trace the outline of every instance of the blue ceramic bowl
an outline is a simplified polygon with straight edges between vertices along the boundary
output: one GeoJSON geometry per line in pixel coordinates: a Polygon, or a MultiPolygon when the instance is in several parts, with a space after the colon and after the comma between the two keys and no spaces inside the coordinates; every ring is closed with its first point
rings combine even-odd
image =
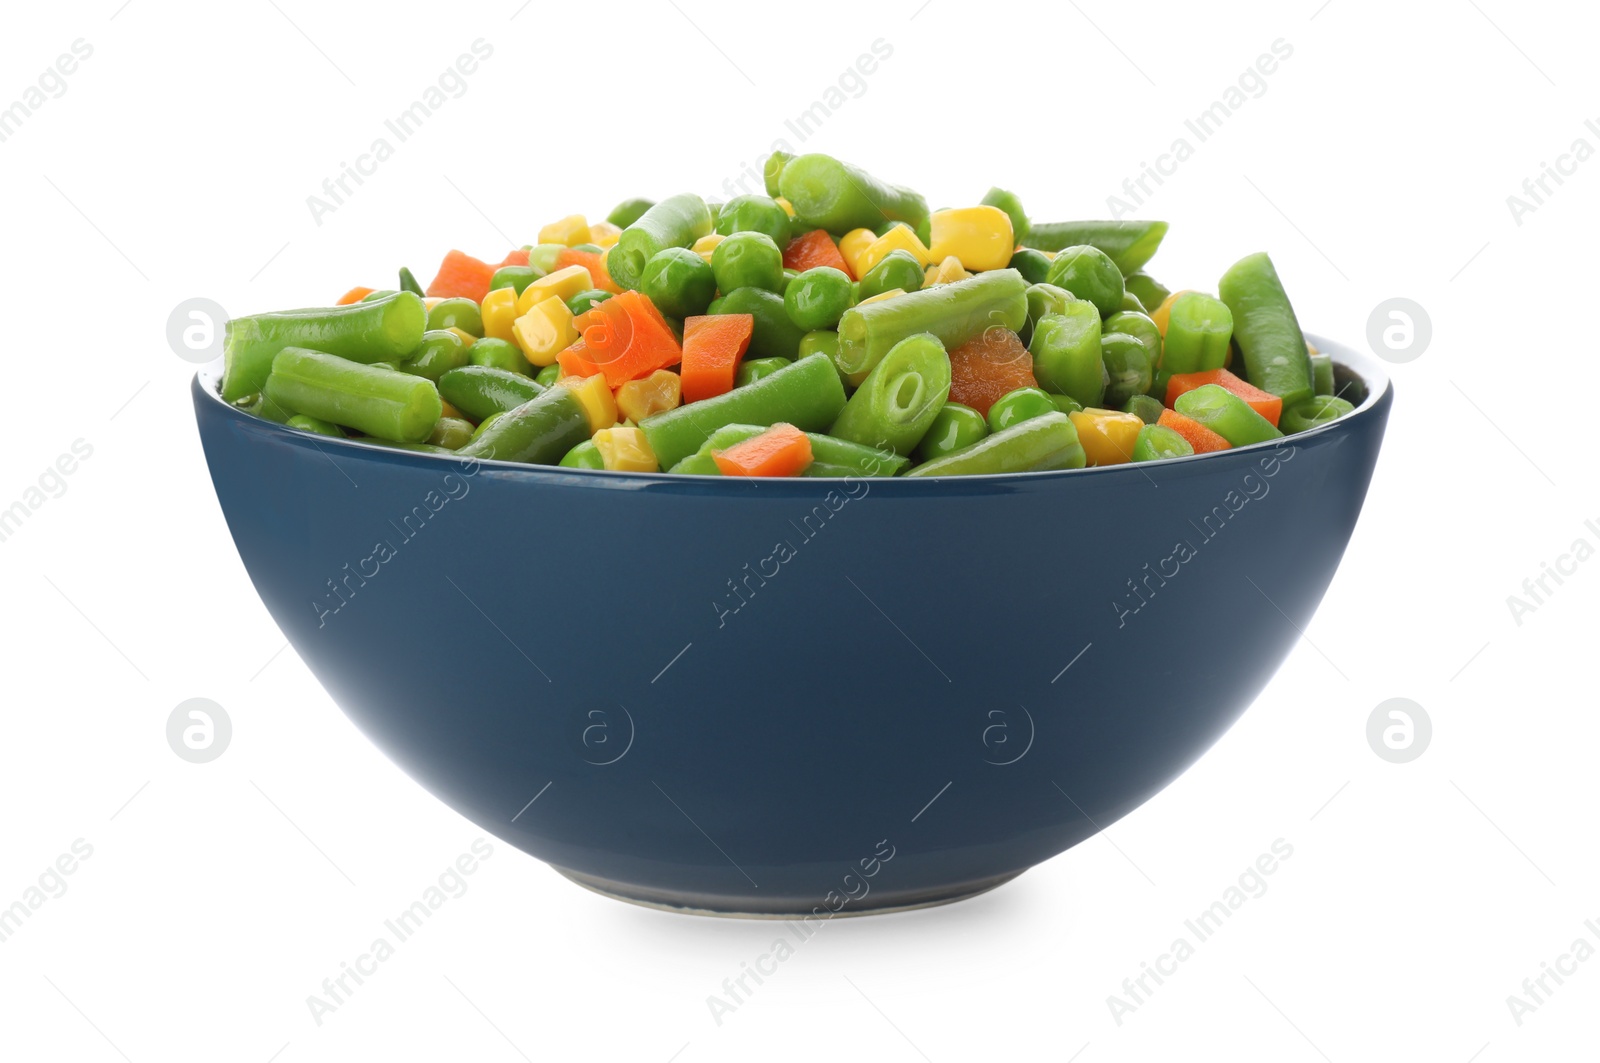
{"type": "Polygon", "coordinates": [[[988,889],[1092,836],[1162,790],[1217,740],[1255,698],[1295,643],[1333,577],[1363,503],[1393,397],[1386,375],[1370,358],[1317,338],[1339,363],[1338,382],[1359,404],[1353,415],[1288,440],[1153,464],[941,480],[739,480],[480,464],[311,436],[239,413],[216,397],[214,373],[201,373],[192,387],[198,426],[218,498],[250,578],[289,641],[356,725],[419,783],[474,823],[592,888],[633,901],[701,911],[776,916],[850,914],[944,903],[988,889]]]}

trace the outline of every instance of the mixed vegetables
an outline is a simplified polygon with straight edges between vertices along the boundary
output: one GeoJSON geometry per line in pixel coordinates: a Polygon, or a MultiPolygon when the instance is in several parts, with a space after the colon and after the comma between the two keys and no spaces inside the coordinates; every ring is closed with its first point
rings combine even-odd
{"type": "Polygon", "coordinates": [[[922,196],[825,155],[776,155],[765,166],[767,195],[742,195],[716,205],[692,194],[620,203],[603,222],[572,214],[542,228],[538,240],[492,264],[452,250],[425,291],[403,267],[395,290],[352,289],[333,307],[262,314],[228,322],[221,397],[245,410],[307,432],[429,452],[576,468],[730,476],[939,476],[1050,470],[1157,460],[1242,446],[1306,430],[1349,413],[1353,405],[1335,394],[1332,359],[1307,344],[1271,260],[1260,252],[1229,267],[1213,293],[1168,290],[1143,270],[1168,229],[1161,221],[1030,222],[1015,194],[994,188],[975,206],[929,211],[922,196]]]}

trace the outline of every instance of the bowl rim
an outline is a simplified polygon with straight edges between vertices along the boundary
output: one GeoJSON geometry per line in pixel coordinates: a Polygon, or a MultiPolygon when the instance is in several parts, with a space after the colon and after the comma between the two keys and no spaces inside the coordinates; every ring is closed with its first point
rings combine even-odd
{"type": "Polygon", "coordinates": [[[1220,451],[1145,462],[1068,469],[952,476],[904,477],[733,478],[704,474],[646,473],[539,465],[493,459],[458,459],[450,455],[404,450],[365,442],[314,435],[248,413],[220,398],[223,359],[219,358],[200,367],[192,379],[192,390],[218,407],[224,416],[249,429],[297,446],[333,447],[352,450],[361,458],[428,469],[444,461],[459,466],[468,461],[476,468],[512,473],[540,482],[591,482],[598,486],[691,485],[701,487],[717,483],[727,487],[821,485],[824,492],[832,485],[855,480],[867,481],[875,487],[897,484],[963,484],[972,486],[1037,482],[1087,476],[1131,475],[1152,468],[1171,468],[1219,458],[1274,450],[1288,440],[1311,441],[1333,433],[1348,431],[1356,422],[1381,416],[1393,394],[1393,380],[1376,358],[1321,335],[1305,332],[1306,339],[1364,382],[1367,396],[1348,415],[1303,432],[1220,451]]]}

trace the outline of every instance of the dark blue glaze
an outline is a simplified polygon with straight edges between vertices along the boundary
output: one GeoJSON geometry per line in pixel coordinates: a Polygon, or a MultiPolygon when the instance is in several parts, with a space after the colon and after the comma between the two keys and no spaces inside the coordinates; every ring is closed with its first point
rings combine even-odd
{"type": "Polygon", "coordinates": [[[1213,744],[1255,698],[1294,644],[1331,581],[1361,509],[1393,396],[1383,372],[1366,357],[1317,340],[1368,393],[1352,416],[1283,442],[1167,462],[1065,472],[950,479],[737,481],[458,462],[306,435],[230,409],[205,373],[193,385],[199,431],[221,506],[254,586],[293,646],[352,720],[415,780],[488,832],[596,886],[646,901],[741,913],[854,912],[948,899],[994,884],[1085,839],[1158,793],[1213,744]],[[1193,553],[1169,562],[1181,540],[1193,553]]]}

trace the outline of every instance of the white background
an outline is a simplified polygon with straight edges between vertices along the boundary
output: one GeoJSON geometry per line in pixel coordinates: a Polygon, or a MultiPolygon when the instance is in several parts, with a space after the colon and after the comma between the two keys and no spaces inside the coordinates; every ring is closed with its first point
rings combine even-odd
{"type": "Polygon", "coordinates": [[[79,838],[94,851],[0,951],[0,1057],[31,1060],[668,1059],[1177,1059],[1501,1061],[1593,1058],[1600,962],[1588,961],[1518,1026],[1505,1001],[1600,919],[1600,862],[1594,854],[1594,621],[1600,562],[1587,562],[1519,625],[1505,600],[1600,520],[1593,470],[1592,241],[1600,160],[1585,163],[1518,225],[1506,199],[1582,136],[1598,148],[1592,10],[1505,2],[1212,4],[790,3],[337,5],[285,0],[216,4],[105,0],[16,7],[0,40],[0,102],[14,100],[79,37],[94,53],[0,148],[6,392],[0,508],[18,500],[78,438],[94,452],[0,549],[6,692],[0,752],[0,906],[17,899],[79,838]],[[705,998],[769,947],[771,925],[659,914],[592,896],[501,842],[456,898],[320,1026],[305,1003],[482,834],[406,778],[353,729],[290,650],[251,590],[215,502],[192,424],[187,365],[167,348],[164,322],[177,302],[204,295],[236,314],[329,301],[351,285],[387,286],[400,262],[426,278],[449,246],[494,258],[574,209],[601,217],[619,198],[694,189],[716,197],[805,111],[879,37],[894,52],[806,143],[922,189],[934,206],[971,203],[993,183],[1017,190],[1035,218],[1091,217],[1280,37],[1294,54],[1137,211],[1174,223],[1151,271],[1172,286],[1208,288],[1243,253],[1271,250],[1308,329],[1365,346],[1368,314],[1386,298],[1414,298],[1432,318],[1431,345],[1393,372],[1398,393],[1385,450],[1347,559],[1305,638],[1244,720],[1186,776],[1123,822],[987,897],[941,910],[832,923],[718,1026],[705,998]],[[305,203],[480,36],[494,54],[394,157],[318,226],[305,203]],[[1119,1026],[1106,1003],[1280,837],[1294,854],[1196,956],[1119,1026]],[[233,743],[215,763],[193,766],[167,748],[164,721],[188,697],[214,698],[233,718],[233,743]],[[1411,764],[1387,764],[1367,746],[1366,718],[1389,697],[1411,697],[1432,716],[1433,744],[1411,764]]]}

